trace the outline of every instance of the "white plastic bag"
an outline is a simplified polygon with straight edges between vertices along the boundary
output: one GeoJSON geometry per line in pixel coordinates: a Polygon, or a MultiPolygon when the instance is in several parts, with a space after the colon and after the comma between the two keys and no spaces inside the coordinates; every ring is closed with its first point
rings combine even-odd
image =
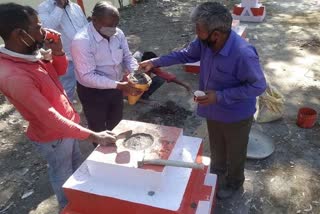
{"type": "Polygon", "coordinates": [[[263,94],[258,97],[257,102],[257,111],[255,115],[255,118],[256,122],[261,123],[269,122],[277,120],[281,118],[282,118],[283,113],[284,109],[284,99],[282,95],[279,91],[269,84],[266,90],[263,94]]]}

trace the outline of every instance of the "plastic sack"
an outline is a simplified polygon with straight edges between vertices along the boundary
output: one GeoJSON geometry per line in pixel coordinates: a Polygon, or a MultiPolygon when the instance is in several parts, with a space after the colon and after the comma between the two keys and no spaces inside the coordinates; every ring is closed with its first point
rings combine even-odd
{"type": "Polygon", "coordinates": [[[255,115],[255,121],[259,123],[264,123],[274,121],[282,118],[282,117],[284,110],[284,99],[281,93],[271,85],[268,85],[267,89],[266,90],[263,94],[258,97],[257,102],[257,111],[255,115]]]}

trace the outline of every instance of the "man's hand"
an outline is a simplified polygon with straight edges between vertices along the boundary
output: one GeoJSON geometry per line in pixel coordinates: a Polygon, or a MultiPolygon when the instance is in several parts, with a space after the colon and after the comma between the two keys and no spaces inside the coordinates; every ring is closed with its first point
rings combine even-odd
{"type": "Polygon", "coordinates": [[[154,66],[151,60],[147,60],[145,61],[144,61],[140,63],[139,62],[139,66],[138,70],[145,70],[143,71],[147,72],[153,68],[154,68],[154,66]]]}
{"type": "Polygon", "coordinates": [[[131,94],[129,95],[136,96],[142,94],[143,92],[142,90],[135,88],[130,84],[127,82],[118,82],[117,89],[118,89],[126,93],[127,94],[131,94]]]}
{"type": "Polygon", "coordinates": [[[116,140],[116,134],[113,133],[113,132],[106,130],[107,131],[99,132],[94,132],[85,140],[99,144],[102,146],[106,146],[111,144],[115,144],[116,140]]]}
{"type": "Polygon", "coordinates": [[[200,105],[206,105],[218,103],[217,102],[216,92],[214,91],[205,91],[206,95],[204,96],[195,97],[195,102],[196,102],[200,105]]]}
{"type": "Polygon", "coordinates": [[[61,39],[61,34],[58,32],[54,30],[50,29],[42,29],[45,31],[49,32],[49,33],[57,35],[58,38],[56,42],[49,40],[45,40],[45,43],[46,47],[52,50],[52,54],[58,56],[66,54],[64,53],[62,44],[61,39]]]}
{"type": "Polygon", "coordinates": [[[55,0],[57,6],[61,8],[65,8],[68,3],[68,0],[55,0]]]}

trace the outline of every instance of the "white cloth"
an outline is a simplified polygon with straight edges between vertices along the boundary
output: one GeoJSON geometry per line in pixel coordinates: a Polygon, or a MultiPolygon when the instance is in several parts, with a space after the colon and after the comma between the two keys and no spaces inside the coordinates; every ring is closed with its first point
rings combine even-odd
{"type": "Polygon", "coordinates": [[[19,58],[32,62],[36,62],[40,60],[45,60],[49,61],[52,60],[52,53],[51,49],[46,50],[42,49],[40,49],[33,54],[31,55],[22,54],[6,49],[4,44],[0,45],[0,52],[8,55],[14,57],[19,58]]]}
{"type": "Polygon", "coordinates": [[[68,59],[68,60],[72,60],[70,50],[72,41],[76,33],[80,31],[88,22],[82,10],[79,5],[70,1],[69,2],[65,9],[59,8],[61,7],[56,6],[55,0],[46,0],[38,6],[38,11],[40,19],[44,27],[53,29],[61,33],[61,37],[64,50],[68,59]]]}
{"type": "Polygon", "coordinates": [[[122,80],[123,76],[123,69],[127,70],[131,72],[138,68],[138,63],[131,53],[124,33],[118,28],[116,34],[109,39],[109,41],[100,35],[94,27],[92,23],[90,23],[76,35],[72,43],[71,51],[73,60],[75,65],[75,72],[77,80],[81,85],[91,88],[104,89],[116,88],[117,82],[122,80]]]}

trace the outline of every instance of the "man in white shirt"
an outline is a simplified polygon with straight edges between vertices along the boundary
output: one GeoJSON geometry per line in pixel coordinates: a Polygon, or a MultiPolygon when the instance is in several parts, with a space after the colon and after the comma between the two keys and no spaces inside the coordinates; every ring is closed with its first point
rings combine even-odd
{"type": "Polygon", "coordinates": [[[136,60],[130,52],[126,38],[123,32],[117,27],[120,15],[117,8],[106,2],[102,1],[97,3],[94,8],[92,14],[92,21],[76,35],[72,43],[71,51],[75,66],[75,74],[78,82],[77,87],[78,95],[83,106],[84,113],[88,122],[88,126],[93,130],[111,130],[119,123],[122,118],[123,104],[123,92],[134,95],[141,94],[140,90],[133,88],[126,82],[120,82],[123,78],[124,70],[131,72],[138,68],[138,64],[136,60]]]}
{"type": "Polygon", "coordinates": [[[62,44],[66,54],[68,61],[68,69],[65,75],[59,78],[65,90],[70,101],[74,100],[76,81],[74,73],[74,66],[71,55],[71,44],[73,39],[77,32],[78,32],[88,23],[86,18],[82,10],[79,5],[68,0],[45,0],[39,5],[38,10],[39,16],[42,23],[45,28],[50,28],[55,30],[61,33],[62,44]]]}

